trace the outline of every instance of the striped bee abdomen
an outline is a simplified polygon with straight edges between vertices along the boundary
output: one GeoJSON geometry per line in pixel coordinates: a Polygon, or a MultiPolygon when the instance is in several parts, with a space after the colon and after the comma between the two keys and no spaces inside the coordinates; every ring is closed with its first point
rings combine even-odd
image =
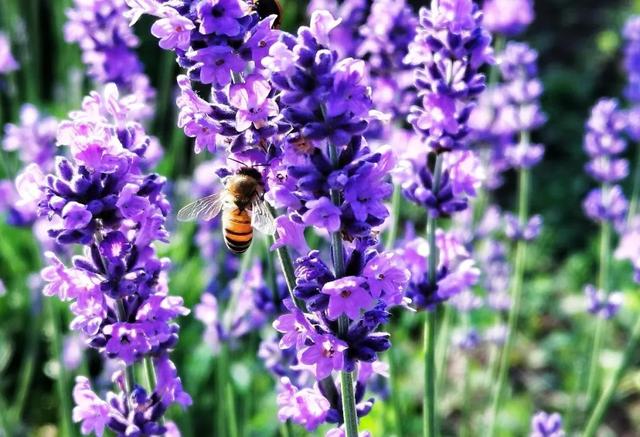
{"type": "Polygon", "coordinates": [[[243,253],[248,249],[251,244],[253,236],[253,229],[251,223],[251,218],[246,210],[241,211],[237,208],[223,210],[222,218],[223,232],[226,245],[230,251],[238,254],[243,253]]]}

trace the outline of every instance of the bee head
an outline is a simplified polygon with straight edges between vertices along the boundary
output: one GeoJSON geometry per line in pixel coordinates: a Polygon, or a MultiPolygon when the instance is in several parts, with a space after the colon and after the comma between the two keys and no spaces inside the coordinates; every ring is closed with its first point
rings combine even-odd
{"type": "Polygon", "coordinates": [[[257,169],[253,167],[245,166],[237,170],[237,174],[250,177],[262,184],[262,176],[261,174],[257,169]]]}

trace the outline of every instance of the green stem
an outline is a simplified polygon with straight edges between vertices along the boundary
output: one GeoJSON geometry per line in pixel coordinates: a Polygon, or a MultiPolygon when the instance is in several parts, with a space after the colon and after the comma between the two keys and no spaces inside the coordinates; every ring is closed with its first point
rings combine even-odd
{"type": "MultiPolygon", "coordinates": [[[[472,436],[471,419],[471,407],[470,403],[471,389],[471,383],[470,379],[471,373],[471,357],[469,352],[463,352],[464,367],[463,386],[462,419],[462,434],[464,437],[468,437],[472,436]]],[[[470,326],[470,316],[468,312],[461,314],[463,321],[463,329],[468,333],[470,326]]]]}
{"type": "Polygon", "coordinates": [[[68,375],[65,367],[61,360],[62,352],[62,339],[61,330],[59,322],[60,315],[56,303],[53,299],[46,299],[46,303],[49,317],[52,325],[51,354],[53,358],[58,365],[58,377],[56,380],[56,387],[60,409],[61,435],[65,436],[75,434],[71,420],[72,416],[72,410],[70,402],[71,391],[69,385],[68,375]]]}
{"type": "MultiPolygon", "coordinates": [[[[495,64],[491,66],[489,74],[488,83],[490,85],[496,84],[499,80],[500,74],[499,65],[495,64]]],[[[506,42],[504,37],[500,35],[495,37],[494,47],[494,51],[496,54],[500,54],[504,48],[506,42]]]]}
{"type": "MultiPolygon", "coordinates": [[[[504,390],[508,372],[511,352],[514,343],[518,320],[520,312],[526,257],[527,243],[523,240],[518,240],[516,247],[516,253],[515,264],[511,295],[512,301],[512,305],[509,312],[508,321],[508,328],[504,345],[501,352],[500,360],[490,416],[490,431],[488,435],[491,437],[495,435],[497,424],[497,416],[500,409],[504,394],[504,390]]],[[[529,191],[530,174],[527,169],[519,169],[518,210],[519,222],[522,226],[526,225],[528,215],[529,191]]],[[[521,141],[528,141],[528,136],[524,132],[521,141]]]]}
{"type": "MultiPolygon", "coordinates": [[[[341,371],[341,385],[343,417],[345,425],[346,437],[358,437],[358,420],[357,416],[352,372],[341,371]]],[[[343,278],[345,274],[345,266],[343,242],[340,231],[331,233],[331,250],[334,268],[335,278],[343,278]]],[[[347,334],[349,326],[349,318],[345,315],[341,315],[338,320],[338,336],[344,339],[347,334]]],[[[334,169],[339,165],[339,156],[335,145],[330,141],[328,145],[329,157],[334,169]]],[[[341,194],[338,190],[332,189],[330,192],[331,202],[339,208],[342,202],[341,194]]]]}
{"type": "Polygon", "coordinates": [[[638,207],[638,203],[640,195],[640,142],[636,146],[636,162],[633,179],[633,188],[631,200],[629,209],[627,217],[627,223],[636,215],[638,207]]]}
{"type": "MultiPolygon", "coordinates": [[[[596,327],[592,346],[589,369],[589,374],[587,388],[587,405],[591,406],[595,400],[599,386],[599,359],[603,341],[603,337],[606,324],[604,318],[598,317],[596,323],[596,327]]],[[[598,286],[604,293],[608,293],[609,289],[609,276],[611,253],[611,224],[604,220],[601,224],[601,232],[599,262],[599,273],[598,286]]],[[[606,187],[602,186],[603,193],[606,193],[606,187]]]]}
{"type": "Polygon", "coordinates": [[[161,67],[159,72],[157,98],[156,103],[155,130],[165,143],[167,137],[166,126],[172,126],[174,120],[166,120],[172,113],[173,106],[169,100],[172,93],[172,85],[175,85],[175,70],[176,60],[175,53],[170,51],[163,51],[160,62],[161,67]]]}
{"type": "Polygon", "coordinates": [[[391,393],[390,393],[392,404],[394,408],[395,422],[396,431],[397,435],[402,436],[406,435],[403,417],[403,398],[401,394],[399,378],[401,365],[398,361],[398,351],[397,347],[394,347],[389,350],[390,358],[390,377],[391,393]]]}
{"type": "Polygon", "coordinates": [[[626,371],[630,365],[640,343],[640,318],[638,318],[632,331],[631,337],[625,350],[622,360],[604,391],[602,392],[592,413],[588,420],[584,435],[584,437],[594,437],[612,398],[615,393],[620,382],[626,371]]]}
{"type": "Polygon", "coordinates": [[[277,281],[277,277],[273,258],[270,254],[270,243],[271,239],[267,238],[263,238],[264,246],[264,253],[267,265],[267,280],[272,293],[274,304],[278,304],[279,297],[277,281]]]}
{"type": "Polygon", "coordinates": [[[397,239],[400,222],[400,211],[402,204],[402,189],[400,185],[395,185],[392,198],[391,215],[391,222],[387,236],[385,244],[385,248],[389,250],[393,249],[396,239],[397,239]]]}
{"type": "Polygon", "coordinates": [[[436,316],[435,311],[426,311],[426,315],[424,327],[424,358],[425,364],[424,368],[425,380],[425,387],[423,399],[423,432],[424,437],[436,437],[435,380],[435,344],[436,316]]]}
{"type": "MultiPolygon", "coordinates": [[[[425,384],[423,396],[423,429],[424,437],[436,437],[438,433],[437,427],[436,408],[435,390],[436,376],[435,360],[436,338],[436,308],[427,311],[424,326],[424,364],[425,384]]],[[[429,247],[428,270],[428,279],[431,289],[435,290],[437,283],[437,271],[439,254],[436,242],[437,218],[429,214],[427,225],[427,236],[429,247]]],[[[436,192],[439,190],[442,173],[443,159],[442,155],[438,154],[434,165],[433,178],[433,191],[436,192]]]]}
{"type": "Polygon", "coordinates": [[[444,313],[439,331],[437,336],[436,357],[437,362],[436,373],[437,376],[436,381],[436,393],[441,393],[444,387],[446,372],[443,371],[446,367],[448,357],[450,341],[449,336],[454,314],[452,307],[449,304],[444,307],[444,313]]]}
{"type": "Polygon", "coordinates": [[[229,377],[226,387],[226,394],[227,410],[229,421],[228,425],[229,429],[229,437],[238,437],[238,426],[237,424],[236,413],[234,395],[232,383],[229,377]]]}
{"type": "Polygon", "coordinates": [[[39,331],[41,327],[40,317],[36,315],[32,314],[28,333],[26,351],[23,361],[21,362],[20,371],[18,378],[18,386],[12,406],[13,408],[12,414],[16,419],[21,419],[24,408],[30,389],[34,374],[34,368],[37,360],[39,331]]]}
{"type": "Polygon", "coordinates": [[[358,430],[357,415],[355,405],[355,399],[353,379],[353,372],[340,371],[341,381],[341,390],[343,407],[343,411],[346,435],[348,437],[358,437],[358,430]]]}
{"type": "Polygon", "coordinates": [[[148,388],[150,392],[153,391],[157,384],[157,378],[155,369],[153,363],[152,359],[149,357],[144,357],[144,365],[145,373],[147,381],[148,388]]]}

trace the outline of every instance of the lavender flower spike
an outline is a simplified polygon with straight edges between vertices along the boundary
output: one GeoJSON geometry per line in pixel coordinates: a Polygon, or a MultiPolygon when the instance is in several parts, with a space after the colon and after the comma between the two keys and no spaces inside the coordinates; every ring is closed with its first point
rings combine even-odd
{"type": "Polygon", "coordinates": [[[188,406],[192,399],[183,391],[181,381],[168,355],[177,343],[179,328],[174,319],[189,312],[183,305],[182,298],[168,295],[167,272],[170,262],[157,256],[154,245],[156,241],[166,241],[168,236],[164,226],[170,205],[162,192],[165,181],[158,174],[146,174],[149,139],[136,117],[140,115],[137,96],[120,97],[115,84],[108,84],[103,94],[93,93],[83,101],[83,110],[72,113],[71,119],[61,122],[58,131],[58,142],[70,148],[70,159],[58,158],[54,173],[32,183],[41,185],[40,214],[50,219],[49,236],[62,246],[79,245],[83,250],[68,267],[52,252],[47,253],[48,266],[40,273],[47,284],[42,292],[71,303],[70,308],[74,316],[70,327],[83,335],[88,345],[101,353],[105,358],[117,360],[125,367],[112,376],[117,390],[108,393],[106,402],[92,391],[87,378],[79,378],[74,389],[75,408],[72,419],[81,423],[82,432],[101,435],[106,426],[119,436],[140,435],[163,435],[167,430],[160,418],[172,404],[188,406]],[[131,365],[148,359],[157,375],[157,382],[150,392],[136,384],[131,365]]]}

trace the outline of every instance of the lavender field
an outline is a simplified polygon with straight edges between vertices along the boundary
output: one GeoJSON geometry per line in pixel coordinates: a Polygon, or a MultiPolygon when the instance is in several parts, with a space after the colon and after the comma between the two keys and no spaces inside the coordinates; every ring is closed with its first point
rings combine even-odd
{"type": "Polygon", "coordinates": [[[395,437],[591,437],[640,437],[640,0],[0,0],[0,437],[36,436],[395,437]]]}

